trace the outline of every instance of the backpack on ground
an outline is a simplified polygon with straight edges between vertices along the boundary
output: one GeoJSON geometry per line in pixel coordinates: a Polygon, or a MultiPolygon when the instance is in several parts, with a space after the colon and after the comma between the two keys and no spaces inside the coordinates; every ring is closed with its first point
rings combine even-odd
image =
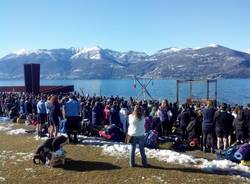
{"type": "Polygon", "coordinates": [[[151,130],[147,133],[146,134],[144,139],[144,143],[145,147],[152,148],[156,148],[158,145],[158,132],[155,130],[151,130]]]}

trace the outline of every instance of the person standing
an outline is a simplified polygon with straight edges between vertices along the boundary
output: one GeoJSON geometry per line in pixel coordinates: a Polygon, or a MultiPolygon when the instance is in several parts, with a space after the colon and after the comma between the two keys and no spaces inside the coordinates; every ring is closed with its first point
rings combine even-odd
{"type": "Polygon", "coordinates": [[[27,96],[24,104],[26,119],[26,121],[29,123],[27,124],[31,124],[32,114],[32,107],[31,100],[29,96],[27,96]]]}
{"type": "Polygon", "coordinates": [[[127,133],[128,125],[128,113],[129,113],[127,108],[126,108],[124,103],[121,103],[121,107],[120,105],[121,108],[119,112],[120,120],[122,125],[122,129],[124,133],[127,133]]]}
{"type": "Polygon", "coordinates": [[[76,97],[74,95],[70,95],[69,97],[69,101],[66,102],[64,106],[64,110],[65,116],[66,117],[69,128],[67,132],[69,139],[70,142],[72,142],[71,135],[72,133],[74,136],[73,142],[76,143],[77,143],[77,133],[79,128],[80,110],[80,104],[76,97]]]}
{"type": "Polygon", "coordinates": [[[217,138],[217,149],[221,149],[221,145],[223,145],[223,146],[224,151],[227,147],[228,145],[228,139],[230,128],[230,123],[231,119],[230,115],[227,112],[227,105],[226,103],[222,103],[220,110],[216,111],[214,117],[215,126],[215,130],[217,138]]]}
{"type": "Polygon", "coordinates": [[[110,110],[110,123],[111,125],[114,124],[118,127],[121,128],[121,123],[119,113],[120,109],[118,105],[118,102],[116,101],[114,101],[112,106],[110,110]]]}
{"type": "Polygon", "coordinates": [[[47,119],[48,125],[50,121],[49,117],[50,118],[51,104],[50,102],[51,96],[48,96],[47,101],[45,103],[47,118],[47,119]]]}
{"type": "Polygon", "coordinates": [[[187,137],[187,133],[186,128],[188,125],[190,121],[190,113],[188,111],[188,106],[187,104],[183,104],[181,109],[181,113],[178,116],[178,118],[181,130],[182,130],[182,140],[185,141],[187,137]]]}
{"type": "Polygon", "coordinates": [[[167,100],[163,100],[159,109],[159,113],[161,128],[161,134],[159,135],[164,136],[168,136],[170,133],[172,128],[170,122],[171,116],[172,118],[172,113],[170,109],[169,108],[168,102],[167,100]]]}
{"type": "Polygon", "coordinates": [[[130,151],[129,162],[130,167],[135,167],[135,155],[136,145],[139,144],[139,148],[141,156],[141,159],[143,167],[147,167],[147,160],[144,147],[144,140],[145,126],[144,128],[145,122],[145,118],[143,114],[142,108],[140,106],[136,105],[132,114],[129,115],[129,120],[128,135],[133,137],[131,143],[130,151]]]}
{"type": "Polygon", "coordinates": [[[40,100],[37,104],[37,110],[38,116],[37,114],[38,120],[37,128],[38,134],[39,137],[41,135],[42,127],[45,123],[46,119],[46,112],[45,101],[46,99],[43,95],[40,100]]]}
{"type": "Polygon", "coordinates": [[[215,109],[213,107],[213,103],[210,99],[209,101],[207,101],[206,107],[201,110],[202,115],[203,119],[202,124],[202,142],[203,148],[202,148],[205,153],[207,146],[207,139],[209,135],[211,138],[211,152],[214,152],[214,124],[213,117],[214,119],[215,109]]]}
{"type": "Polygon", "coordinates": [[[57,96],[53,95],[51,98],[50,102],[51,106],[50,116],[49,120],[50,118],[50,125],[51,131],[49,133],[50,137],[56,137],[58,133],[59,125],[59,120],[60,122],[59,118],[62,119],[62,114],[60,106],[58,100],[57,96]]]}
{"type": "Polygon", "coordinates": [[[250,103],[248,104],[247,105],[247,106],[244,110],[243,115],[244,113],[244,120],[247,127],[246,130],[246,136],[250,144],[250,103]]]}
{"type": "Polygon", "coordinates": [[[245,137],[244,136],[244,131],[246,126],[245,125],[243,113],[243,108],[242,110],[240,106],[237,106],[235,109],[235,115],[236,115],[234,120],[233,123],[234,131],[235,129],[236,139],[237,143],[243,143],[245,137]]]}

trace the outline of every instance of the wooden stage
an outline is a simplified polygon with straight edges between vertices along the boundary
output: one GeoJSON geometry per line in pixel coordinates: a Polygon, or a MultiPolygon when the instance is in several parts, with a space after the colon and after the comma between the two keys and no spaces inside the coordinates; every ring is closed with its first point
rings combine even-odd
{"type": "MultiPolygon", "coordinates": [[[[46,94],[50,93],[48,94],[53,94],[64,93],[73,92],[74,90],[74,86],[72,85],[67,86],[63,86],[59,85],[60,86],[40,86],[40,93],[46,94]]],[[[26,92],[25,86],[0,86],[0,92],[26,92]]]]}

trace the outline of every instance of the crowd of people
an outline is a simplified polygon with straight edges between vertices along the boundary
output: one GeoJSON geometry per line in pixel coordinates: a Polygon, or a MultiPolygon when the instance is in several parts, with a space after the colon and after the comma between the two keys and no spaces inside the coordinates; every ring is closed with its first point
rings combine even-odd
{"type": "MultiPolygon", "coordinates": [[[[135,121],[128,116],[134,111],[135,107],[142,110],[143,123],[144,131],[146,132],[152,129],[156,130],[160,137],[166,137],[179,131],[179,135],[183,141],[187,141],[191,138],[195,137],[200,139],[202,150],[214,152],[215,149],[225,149],[232,144],[233,141],[244,142],[250,140],[250,103],[245,107],[239,105],[231,106],[225,103],[215,106],[212,101],[208,101],[204,104],[183,104],[180,106],[176,103],[169,103],[168,100],[157,101],[149,100],[136,100],[131,97],[128,99],[121,97],[90,96],[80,95],[79,93],[51,95],[46,94],[34,95],[19,93],[0,93],[0,116],[8,116],[12,119],[18,118],[31,119],[37,120],[37,131],[40,136],[44,126],[48,128],[49,137],[57,137],[60,121],[66,118],[69,126],[67,133],[71,142],[77,142],[77,135],[79,131],[81,121],[88,120],[93,127],[101,128],[110,125],[114,125],[120,128],[124,134],[129,133],[132,129],[128,127],[135,121]],[[191,124],[195,127],[191,135],[188,130],[191,124]]],[[[140,137],[135,141],[140,143],[140,137]]],[[[130,164],[133,165],[133,159],[130,164]]]]}

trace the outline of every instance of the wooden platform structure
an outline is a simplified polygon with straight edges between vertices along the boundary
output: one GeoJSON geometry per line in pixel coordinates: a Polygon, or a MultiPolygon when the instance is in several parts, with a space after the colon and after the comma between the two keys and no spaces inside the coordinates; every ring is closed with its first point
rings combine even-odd
{"type": "Polygon", "coordinates": [[[203,103],[207,101],[208,100],[212,100],[214,103],[215,106],[217,102],[217,80],[212,80],[206,79],[208,80],[177,80],[176,83],[176,101],[179,105],[180,100],[179,95],[179,85],[183,83],[189,83],[189,98],[187,99],[187,103],[203,103]],[[192,84],[196,82],[202,82],[206,84],[206,98],[204,99],[195,99],[192,94],[193,90],[192,89],[192,84]],[[214,97],[215,98],[210,98],[210,94],[209,90],[210,88],[210,84],[211,84],[213,83],[215,84],[214,97]]]}
{"type": "Polygon", "coordinates": [[[46,94],[55,94],[73,92],[74,90],[74,86],[72,85],[65,86],[61,85],[55,86],[46,86],[48,85],[42,86],[40,84],[40,64],[30,63],[28,64],[24,64],[24,81],[25,85],[23,86],[0,86],[0,92],[19,92],[37,94],[41,93],[46,94]]]}
{"type": "MultiPolygon", "coordinates": [[[[54,94],[65,93],[72,92],[74,91],[74,87],[73,85],[70,85],[66,86],[40,86],[40,93],[45,94],[54,94]]],[[[26,90],[25,86],[0,86],[0,92],[5,92],[9,93],[13,92],[11,93],[20,92],[25,93],[26,91],[26,90]]]]}

